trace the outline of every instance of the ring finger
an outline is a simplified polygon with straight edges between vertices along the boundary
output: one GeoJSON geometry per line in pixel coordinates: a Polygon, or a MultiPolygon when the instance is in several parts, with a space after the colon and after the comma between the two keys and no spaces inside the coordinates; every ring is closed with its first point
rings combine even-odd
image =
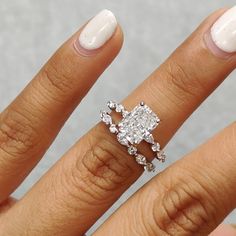
{"type": "MultiPolygon", "coordinates": [[[[99,124],[76,143],[64,156],[38,183],[28,194],[9,211],[6,217],[12,217],[11,224],[26,227],[31,235],[74,235],[83,234],[140,175],[142,170],[133,159],[128,156],[125,149],[119,145],[114,137],[106,129],[103,124],[99,124]],[[28,215],[38,220],[29,223],[28,215]],[[22,216],[12,218],[20,212],[22,216]]],[[[185,120],[197,107],[223,80],[232,70],[235,64],[235,55],[222,53],[213,47],[209,35],[209,29],[216,19],[225,11],[221,10],[207,18],[193,34],[155,71],[124,101],[124,105],[130,109],[143,99],[158,115],[163,121],[154,134],[155,138],[160,142],[162,146],[166,144],[185,120]]],[[[10,225],[8,224],[9,234],[14,235],[10,225]]]]}

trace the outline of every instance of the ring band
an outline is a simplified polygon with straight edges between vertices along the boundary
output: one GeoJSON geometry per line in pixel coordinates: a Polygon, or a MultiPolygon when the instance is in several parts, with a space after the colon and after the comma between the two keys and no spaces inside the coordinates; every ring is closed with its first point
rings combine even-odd
{"type": "Polygon", "coordinates": [[[100,114],[101,120],[108,126],[110,132],[117,135],[117,139],[120,144],[127,147],[128,154],[135,157],[136,162],[144,167],[144,169],[150,172],[155,170],[155,166],[152,162],[148,162],[146,157],[138,152],[137,146],[141,141],[145,141],[151,145],[151,150],[155,153],[155,157],[160,161],[164,162],[166,157],[166,156],[161,148],[159,143],[154,141],[154,136],[150,133],[160,124],[160,120],[156,114],[143,102],[141,102],[135,107],[130,112],[126,110],[122,104],[117,103],[113,101],[108,101],[107,105],[110,111],[101,111],[100,114]],[[123,115],[121,120],[117,125],[112,119],[111,114],[112,110],[123,115]]]}

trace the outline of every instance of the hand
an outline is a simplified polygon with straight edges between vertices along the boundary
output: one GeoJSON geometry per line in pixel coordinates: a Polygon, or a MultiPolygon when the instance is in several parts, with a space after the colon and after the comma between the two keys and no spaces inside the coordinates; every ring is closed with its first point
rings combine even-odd
{"type": "MultiPolygon", "coordinates": [[[[103,123],[99,123],[78,141],[41,179],[23,198],[17,201],[8,196],[16,189],[44,154],[66,120],[99,76],[116,56],[121,47],[123,38],[121,29],[112,13],[108,11],[103,11],[68,40],[52,57],[23,91],[0,115],[0,200],[1,204],[0,236],[47,236],[58,235],[62,236],[83,235],[95,222],[144,171],[127,153],[127,149],[117,142],[115,135],[111,134],[103,123]]],[[[235,122],[207,142],[156,176],[129,199],[94,233],[95,236],[106,235],[118,236],[123,235],[207,235],[218,226],[223,219],[235,208],[236,202],[235,186],[236,182],[236,151],[235,144],[236,124],[235,122]]],[[[218,19],[227,9],[219,10],[206,19],[198,28],[172,55],[122,102],[130,110],[143,99],[163,121],[154,132],[155,139],[164,147],[180,126],[212,91],[218,86],[235,67],[236,58],[235,53],[236,49],[235,24],[236,8],[232,8],[223,18],[218,19]]],[[[145,146],[143,153],[148,156],[145,146]]]]}

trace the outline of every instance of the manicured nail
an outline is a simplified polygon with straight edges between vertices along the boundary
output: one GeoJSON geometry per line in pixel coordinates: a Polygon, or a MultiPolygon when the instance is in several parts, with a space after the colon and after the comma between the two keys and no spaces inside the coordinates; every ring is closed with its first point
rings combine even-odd
{"type": "Polygon", "coordinates": [[[231,53],[236,52],[236,6],[235,6],[225,12],[213,25],[210,31],[211,37],[213,42],[218,48],[224,52],[229,53],[231,53]]]}
{"type": "Polygon", "coordinates": [[[105,44],[111,37],[114,33],[116,29],[117,25],[117,23],[116,19],[114,15],[111,11],[105,9],[98,13],[95,17],[91,19],[83,29],[78,39],[75,43],[75,45],[77,49],[81,47],[87,51],[94,50],[98,49],[99,48],[105,44]]]}

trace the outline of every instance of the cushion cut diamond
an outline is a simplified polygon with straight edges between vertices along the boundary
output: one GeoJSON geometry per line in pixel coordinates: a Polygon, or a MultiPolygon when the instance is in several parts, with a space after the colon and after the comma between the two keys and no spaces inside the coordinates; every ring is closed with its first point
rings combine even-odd
{"type": "Polygon", "coordinates": [[[143,140],[144,140],[148,133],[149,134],[157,126],[160,120],[159,119],[155,113],[146,105],[142,104],[141,104],[137,106],[123,118],[119,124],[118,123],[119,130],[124,136],[131,144],[138,144],[143,140]]]}

